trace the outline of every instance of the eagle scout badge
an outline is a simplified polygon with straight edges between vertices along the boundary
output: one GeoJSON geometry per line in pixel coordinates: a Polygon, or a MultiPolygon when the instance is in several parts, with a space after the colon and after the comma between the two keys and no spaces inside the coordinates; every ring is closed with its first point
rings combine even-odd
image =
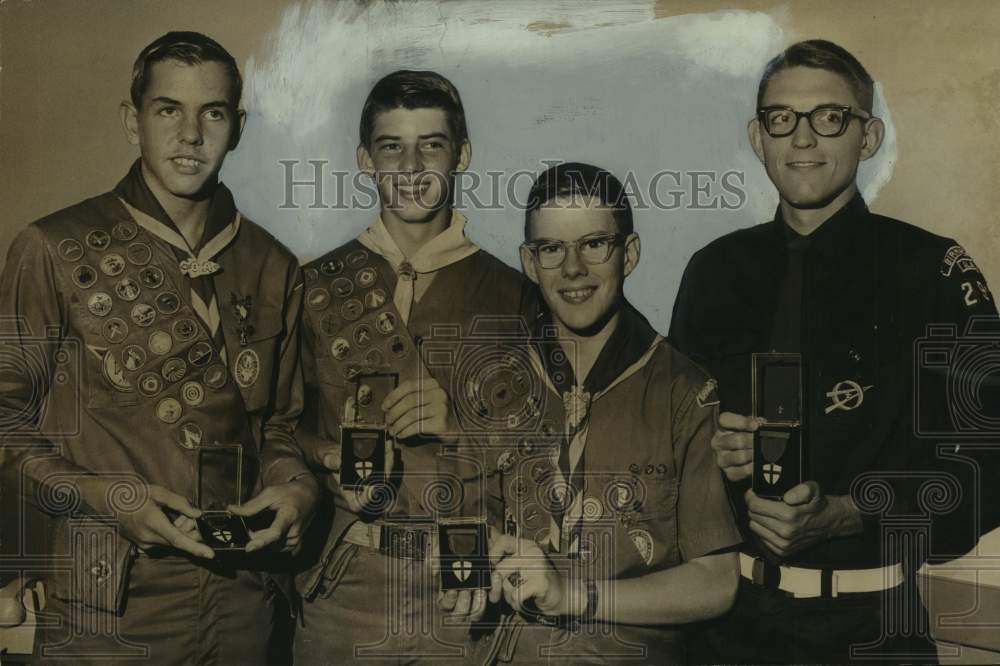
{"type": "MultiPolygon", "coordinates": [[[[230,298],[231,306],[237,322],[237,329],[239,333],[240,346],[247,347],[249,340],[249,336],[254,334],[254,326],[249,322],[253,301],[252,296],[248,295],[244,297],[239,297],[236,293],[231,293],[230,298]]],[[[257,380],[255,375],[253,381],[257,380]]]]}
{"type": "Polygon", "coordinates": [[[629,531],[629,535],[637,550],[648,567],[652,564],[654,555],[654,541],[652,535],[647,531],[643,529],[634,529],[629,531]]]}
{"type": "Polygon", "coordinates": [[[257,381],[260,371],[260,360],[256,351],[250,348],[241,350],[236,359],[234,369],[234,373],[237,383],[240,387],[245,389],[250,387],[257,381]]]}

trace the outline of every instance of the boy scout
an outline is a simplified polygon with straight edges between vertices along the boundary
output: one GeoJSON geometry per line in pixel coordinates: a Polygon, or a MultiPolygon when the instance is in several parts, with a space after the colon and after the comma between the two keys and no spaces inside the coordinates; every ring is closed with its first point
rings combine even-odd
{"type": "MultiPolygon", "coordinates": [[[[435,494],[442,465],[442,444],[454,445],[459,428],[451,401],[450,367],[428,366],[418,346],[444,327],[458,344],[470,332],[477,315],[516,315],[533,307],[532,290],[519,274],[473,244],[465,235],[466,218],[452,207],[453,174],[468,167],[472,151],[459,92],[448,80],[432,71],[397,71],[376,82],[365,103],[360,123],[359,168],[377,182],[381,208],[379,218],[356,239],[310,263],[305,270],[304,365],[308,400],[299,435],[314,464],[332,470],[334,514],[322,541],[317,563],[301,575],[304,626],[295,637],[295,658],[303,663],[347,663],[361,658],[393,662],[463,656],[466,628],[446,625],[435,601],[440,586],[433,567],[435,519],[443,513],[435,494]],[[342,428],[361,419],[384,423],[386,460],[358,460],[346,471],[355,480],[386,478],[375,493],[340,487],[342,428]],[[372,382],[383,384],[388,377],[399,385],[375,393],[372,382]]],[[[460,616],[470,611],[471,594],[447,593],[442,607],[460,616]]]]}
{"type": "Polygon", "coordinates": [[[947,395],[932,390],[946,383],[913,354],[931,324],[962,337],[972,316],[996,314],[992,297],[972,259],[955,242],[869,211],[858,191],[855,178],[859,162],[875,154],[883,138],[883,122],[873,115],[873,80],[849,52],[830,42],[815,40],[794,44],[768,64],[759,86],[756,115],[749,125],[750,141],[781,197],[774,221],[726,235],[695,254],[686,270],[673,311],[671,341],[706,366],[720,379],[722,429],[713,441],[718,463],[728,476],[747,540],[741,551],[742,589],[732,613],[709,625],[692,640],[695,662],[840,663],[866,658],[936,661],[934,647],[926,642],[927,619],[912,587],[913,573],[927,556],[956,557],[972,547],[979,532],[969,503],[975,501],[971,459],[950,461],[935,456],[935,440],[918,439],[918,421],[949,416],[947,395]],[[749,488],[753,465],[752,432],[762,424],[751,415],[751,354],[772,351],[803,355],[803,433],[809,458],[803,480],[776,499],[765,499],[749,488]],[[902,518],[931,521],[931,552],[906,552],[885,530],[902,518]],[[958,511],[938,509],[963,493],[958,511]]]}
{"type": "MultiPolygon", "coordinates": [[[[273,583],[261,572],[265,562],[246,553],[218,554],[202,541],[198,502],[219,510],[249,500],[231,511],[248,516],[270,508],[274,520],[253,535],[245,550],[252,552],[274,543],[293,550],[320,490],[291,435],[301,407],[296,340],[302,290],[296,260],[273,238],[238,213],[229,190],[216,180],[224,159],[239,139],[246,115],[238,107],[242,84],[234,58],[212,39],[197,33],[172,31],[144,48],[134,66],[130,101],[122,102],[121,115],[127,138],[142,154],[115,189],[39,220],[18,235],[10,251],[0,287],[0,306],[7,323],[8,357],[22,360],[2,367],[3,470],[25,499],[51,514],[50,549],[46,560],[48,611],[56,617],[40,630],[35,657],[41,661],[133,658],[160,664],[265,663],[273,615],[273,583]]],[[[228,526],[208,528],[221,552],[236,538],[228,526]]]]}
{"type": "Polygon", "coordinates": [[[554,167],[537,177],[528,200],[522,261],[526,275],[539,286],[549,312],[541,319],[531,356],[544,394],[535,403],[541,413],[540,431],[496,452],[491,485],[504,504],[503,534],[494,539],[490,554],[495,563],[490,601],[505,600],[517,613],[503,618],[496,633],[481,644],[486,662],[683,663],[684,651],[678,630],[664,627],[713,617],[730,608],[738,581],[736,554],[715,552],[740,542],[710,446],[717,415],[714,380],[672,348],[624,298],[623,283],[640,261],[640,238],[634,233],[631,209],[621,183],[608,172],[586,164],[569,163],[554,167]]]}

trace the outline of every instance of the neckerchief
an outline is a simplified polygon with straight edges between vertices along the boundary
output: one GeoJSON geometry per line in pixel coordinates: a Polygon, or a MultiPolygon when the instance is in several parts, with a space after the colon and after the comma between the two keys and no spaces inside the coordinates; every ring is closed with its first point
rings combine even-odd
{"type": "MultiPolygon", "coordinates": [[[[565,417],[564,437],[555,464],[560,504],[550,523],[550,545],[555,549],[570,553],[578,552],[580,531],[583,517],[583,484],[585,465],[584,455],[590,419],[590,407],[592,402],[645,365],[658,343],[662,340],[644,317],[625,301],[621,310],[616,328],[603,347],[590,371],[581,383],[577,381],[568,357],[572,350],[568,350],[560,362],[551,354],[537,354],[544,371],[544,376],[551,388],[563,398],[565,417]]],[[[551,314],[545,314],[541,320],[542,330],[551,329],[551,314]]]]}
{"type": "Polygon", "coordinates": [[[459,211],[453,211],[451,223],[446,229],[423,246],[411,257],[405,257],[389,233],[381,217],[358,237],[358,241],[367,248],[385,258],[393,268],[398,277],[393,299],[396,307],[404,323],[407,323],[414,299],[414,284],[419,274],[429,274],[472,255],[480,249],[465,234],[466,219],[459,211]]]}
{"type": "MultiPolygon", "coordinates": [[[[230,191],[220,182],[212,196],[204,231],[195,248],[190,246],[149,188],[142,175],[140,164],[141,160],[137,160],[128,173],[118,184],[114,190],[136,223],[147,231],[170,245],[178,262],[185,288],[189,290],[192,307],[207,327],[223,361],[226,362],[226,349],[213,276],[220,268],[212,259],[230,244],[237,235],[241,220],[230,191]]],[[[235,308],[240,305],[233,294],[235,308]]]]}

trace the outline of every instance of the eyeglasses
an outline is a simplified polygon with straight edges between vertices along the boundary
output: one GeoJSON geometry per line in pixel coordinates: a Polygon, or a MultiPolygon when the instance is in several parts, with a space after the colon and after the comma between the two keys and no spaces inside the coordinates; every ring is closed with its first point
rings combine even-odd
{"type": "Polygon", "coordinates": [[[823,137],[836,137],[842,135],[846,130],[852,118],[857,118],[865,121],[870,120],[873,116],[865,112],[865,116],[856,112],[849,106],[824,105],[807,112],[800,112],[786,106],[774,106],[762,107],[757,110],[758,117],[768,134],[773,137],[784,137],[793,134],[796,130],[801,119],[805,117],[814,133],[823,137]]]}
{"type": "Polygon", "coordinates": [[[597,265],[607,262],[616,246],[624,242],[625,236],[616,232],[608,234],[591,234],[570,242],[542,239],[524,243],[522,246],[532,254],[543,269],[553,269],[561,267],[567,256],[568,247],[573,247],[579,258],[587,265],[597,265]]]}

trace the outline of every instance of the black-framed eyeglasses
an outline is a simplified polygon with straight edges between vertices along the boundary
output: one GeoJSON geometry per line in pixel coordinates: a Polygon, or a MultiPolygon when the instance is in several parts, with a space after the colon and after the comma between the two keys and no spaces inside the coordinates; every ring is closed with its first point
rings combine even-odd
{"type": "Polygon", "coordinates": [[[626,237],[619,233],[600,233],[586,235],[574,241],[569,242],[547,239],[539,239],[524,243],[522,246],[532,254],[543,269],[553,269],[561,267],[566,258],[569,247],[573,247],[579,258],[587,265],[597,265],[607,262],[616,246],[624,243],[626,237]]]}
{"type": "Polygon", "coordinates": [[[857,118],[865,122],[874,117],[870,114],[856,111],[850,106],[824,105],[807,112],[800,112],[785,106],[772,106],[762,107],[757,110],[758,117],[765,130],[771,137],[787,137],[795,132],[801,119],[805,117],[814,133],[823,137],[837,137],[845,132],[852,118],[857,118]]]}

